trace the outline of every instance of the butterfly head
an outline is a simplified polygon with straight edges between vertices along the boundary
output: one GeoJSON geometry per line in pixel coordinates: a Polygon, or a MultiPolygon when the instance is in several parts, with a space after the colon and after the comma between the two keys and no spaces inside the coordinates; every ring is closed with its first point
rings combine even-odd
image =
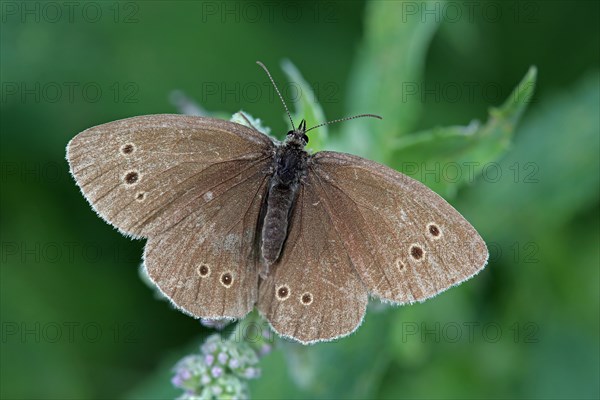
{"type": "Polygon", "coordinates": [[[293,129],[288,132],[285,143],[289,145],[295,145],[302,148],[306,146],[309,140],[306,134],[308,131],[333,123],[364,117],[373,117],[378,119],[382,119],[380,116],[372,114],[362,114],[335,120],[324,122],[308,129],[306,129],[306,122],[303,118],[297,130],[294,126],[292,117],[279,90],[266,66],[259,61],[257,63],[266,73],[269,78],[283,105],[290,120],[293,129]]]}
{"type": "Polygon", "coordinates": [[[303,147],[309,142],[309,138],[306,134],[306,121],[303,119],[297,129],[290,130],[287,134],[286,143],[292,143],[297,144],[303,147]]]}

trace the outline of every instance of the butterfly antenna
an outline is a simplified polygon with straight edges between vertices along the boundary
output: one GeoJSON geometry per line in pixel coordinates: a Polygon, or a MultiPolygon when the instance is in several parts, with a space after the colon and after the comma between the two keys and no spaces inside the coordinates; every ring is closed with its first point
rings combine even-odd
{"type": "Polygon", "coordinates": [[[270,73],[267,68],[262,62],[258,61],[256,61],[257,64],[262,67],[268,76],[272,83],[283,105],[290,120],[292,127],[293,130],[295,130],[295,127],[290,113],[285,102],[274,81],[270,73]]]}
{"type": "Polygon", "coordinates": [[[379,119],[383,119],[382,117],[377,115],[371,114],[361,114],[359,115],[355,115],[355,116],[338,119],[319,124],[319,125],[314,126],[305,131],[305,133],[313,129],[326,125],[344,121],[365,117],[370,117],[379,119]]]}

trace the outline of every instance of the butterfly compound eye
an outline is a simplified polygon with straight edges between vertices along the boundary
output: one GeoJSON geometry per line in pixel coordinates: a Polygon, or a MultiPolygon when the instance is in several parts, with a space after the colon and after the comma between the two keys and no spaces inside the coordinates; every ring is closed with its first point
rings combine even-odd
{"type": "Polygon", "coordinates": [[[309,139],[307,135],[303,135],[303,141],[304,139],[305,143],[308,143],[309,141],[309,139]]]}

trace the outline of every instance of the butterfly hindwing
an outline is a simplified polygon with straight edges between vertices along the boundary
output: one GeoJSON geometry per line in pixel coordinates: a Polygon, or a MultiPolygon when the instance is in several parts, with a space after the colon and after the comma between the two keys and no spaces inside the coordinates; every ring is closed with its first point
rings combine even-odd
{"type": "Polygon", "coordinates": [[[306,343],[335,339],[353,332],[360,325],[367,305],[367,291],[355,270],[349,257],[343,239],[336,230],[331,220],[331,210],[328,204],[322,200],[321,186],[309,175],[300,188],[290,219],[289,233],[282,252],[281,259],[271,267],[267,279],[260,282],[258,309],[269,321],[272,326],[279,334],[306,343]]]}
{"type": "Polygon", "coordinates": [[[241,318],[252,310],[257,300],[259,261],[257,238],[263,200],[266,194],[268,178],[260,166],[244,170],[233,180],[226,180],[213,189],[216,193],[203,206],[166,231],[149,239],[146,245],[144,257],[147,274],[160,289],[176,306],[197,317],[217,319],[222,318],[241,318]]]}

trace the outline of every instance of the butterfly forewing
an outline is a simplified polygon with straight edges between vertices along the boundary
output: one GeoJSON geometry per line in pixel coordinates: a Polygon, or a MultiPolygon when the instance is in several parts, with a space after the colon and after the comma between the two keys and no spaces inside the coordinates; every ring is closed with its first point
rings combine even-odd
{"type": "Polygon", "coordinates": [[[67,157],[72,173],[84,195],[99,215],[125,233],[135,236],[147,237],[163,231],[192,213],[203,204],[201,193],[207,199],[215,194],[210,190],[223,180],[231,179],[242,170],[255,165],[268,165],[272,156],[273,144],[267,136],[241,125],[217,119],[176,115],[150,115],[120,120],[91,128],[76,136],[67,146],[67,157]]]}
{"type": "Polygon", "coordinates": [[[272,266],[267,278],[260,283],[258,308],[279,334],[306,343],[332,339],[352,333],[361,322],[367,305],[367,291],[355,270],[349,257],[343,238],[335,228],[328,203],[324,202],[322,189],[310,174],[300,189],[290,220],[289,234],[283,249],[281,259],[272,266]]]}
{"type": "Polygon", "coordinates": [[[383,165],[352,155],[333,152],[320,152],[315,154],[310,165],[309,172],[321,185],[322,201],[330,211],[331,223],[345,246],[356,271],[371,294],[395,303],[407,303],[424,300],[474,275],[486,265],[488,254],[484,241],[475,230],[457,211],[438,195],[421,183],[383,165]]]}

